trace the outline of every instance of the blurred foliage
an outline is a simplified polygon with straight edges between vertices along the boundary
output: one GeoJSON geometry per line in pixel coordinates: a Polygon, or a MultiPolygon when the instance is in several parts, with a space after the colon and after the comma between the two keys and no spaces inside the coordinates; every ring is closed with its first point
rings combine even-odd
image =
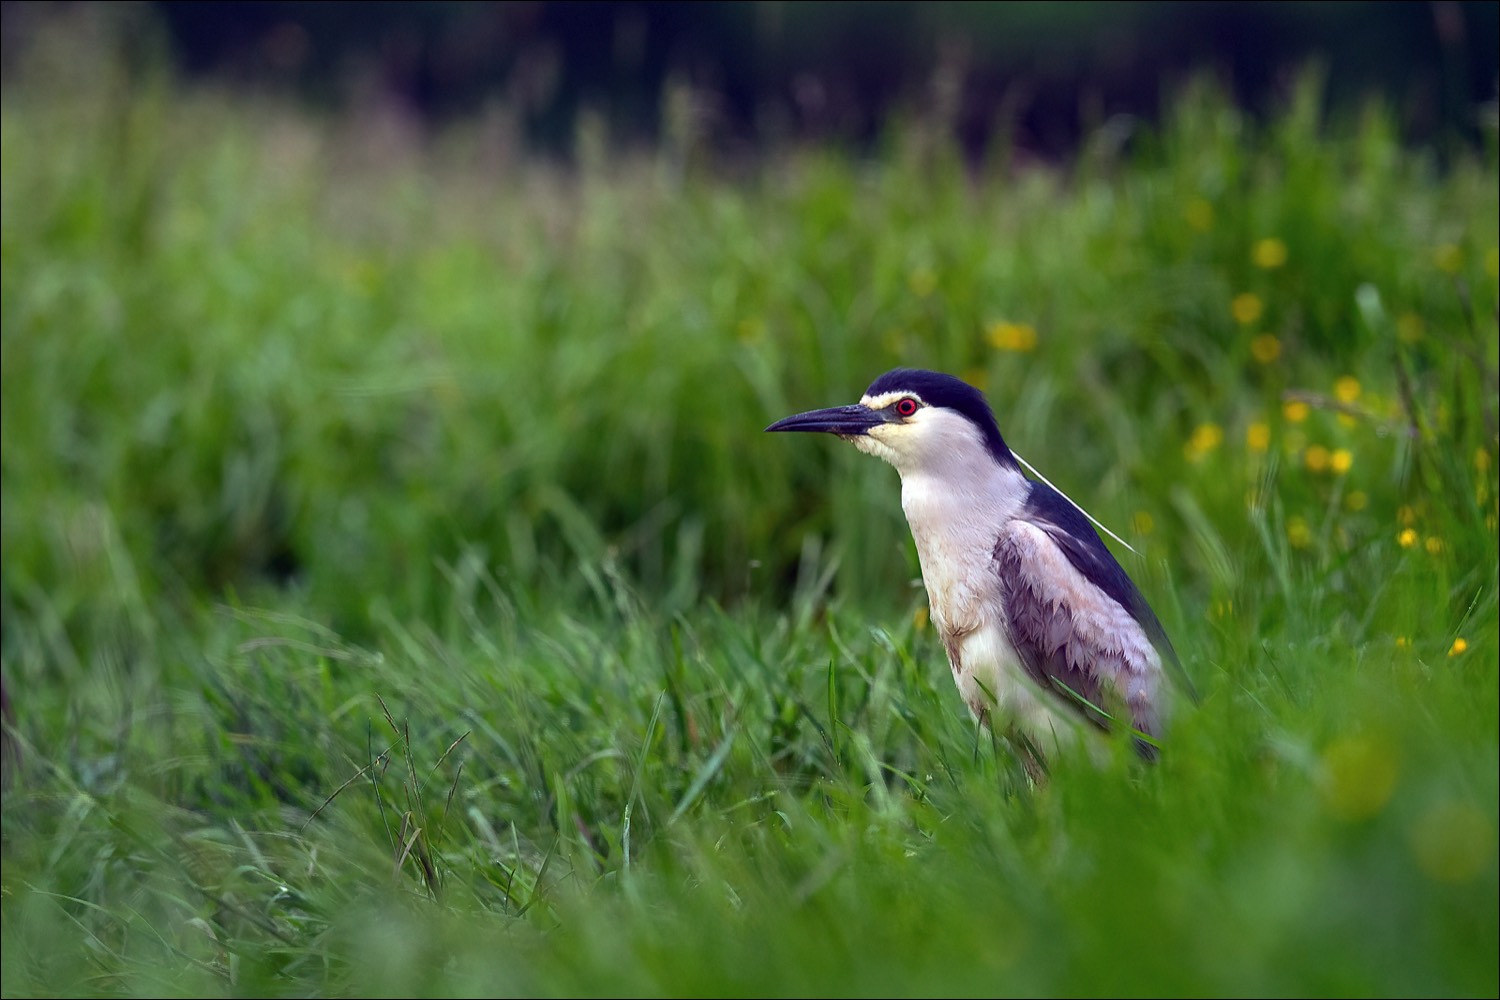
{"type": "Polygon", "coordinates": [[[379,108],[327,117],[135,72],[109,38],[68,31],[38,40],[31,71],[0,102],[0,651],[11,704],[4,803],[4,993],[1235,993],[1494,994],[1496,986],[1497,652],[1497,141],[1448,157],[1402,143],[1384,105],[1326,118],[1322,77],[1304,74],[1286,108],[1258,123],[1205,80],[1179,92],[1160,129],[1107,122],[1063,169],[1000,148],[976,166],[934,116],[892,121],[870,157],[823,145],[786,146],[726,174],[682,144],[621,155],[597,122],[579,124],[571,168],[534,161],[482,119],[419,137],[379,108]],[[1011,445],[1143,550],[1130,568],[1156,604],[1206,699],[1181,715],[1159,769],[1065,756],[1051,786],[1027,789],[1006,746],[964,718],[925,619],[893,473],[832,440],[766,438],[762,427],[788,412],[853,400],[876,374],[898,363],[954,370],[987,389],[1011,445]]]}
{"type": "MultiPolygon", "coordinates": [[[[1301,388],[1328,397],[1337,374],[1365,386],[1356,427],[1319,419],[1277,434],[1270,457],[1299,460],[1304,442],[1358,450],[1359,462],[1337,491],[1359,490],[1367,507],[1319,547],[1346,555],[1388,532],[1397,506],[1428,503],[1411,474],[1410,426],[1419,416],[1462,457],[1493,446],[1495,146],[1440,171],[1429,156],[1403,149],[1377,106],[1353,122],[1323,122],[1316,75],[1277,122],[1259,129],[1206,84],[1185,92],[1163,129],[1122,145],[1106,128],[1068,173],[1024,168],[1001,158],[976,172],[918,121],[892,128],[878,159],[862,162],[815,148],[772,157],[734,184],[662,154],[616,160],[584,129],[576,172],[497,154],[478,127],[456,127],[424,146],[366,119],[335,123],[130,78],[101,51],[76,87],[8,90],[4,117],[5,607],[70,593],[69,613],[269,582],[301,586],[344,627],[360,629],[374,600],[404,611],[433,609],[433,566],[475,547],[518,588],[569,580],[569,567],[609,553],[670,608],[782,589],[808,538],[827,537],[847,576],[861,583],[914,571],[886,472],[822,443],[763,439],[759,428],[789,411],[853,399],[876,374],[899,363],[955,370],[986,385],[1010,442],[1064,486],[1102,482],[1089,499],[1120,524],[1119,497],[1158,498],[1154,517],[1168,529],[1172,489],[1222,465],[1206,489],[1185,489],[1223,532],[1244,521],[1244,498],[1266,463],[1240,445],[1251,423],[1282,431],[1282,395],[1301,388]],[[1203,424],[1226,429],[1230,448],[1200,456],[1180,448],[1203,424]],[[1032,332],[1025,350],[1006,349],[1005,325],[1032,332]],[[1274,338],[1276,358],[1255,360],[1256,337],[1274,338]],[[1276,264],[1256,264],[1255,248],[1270,240],[1276,264]]],[[[1293,478],[1279,499],[1300,512],[1329,487],[1293,478]]],[[[1186,533],[1155,555],[1193,572],[1186,533]]]]}

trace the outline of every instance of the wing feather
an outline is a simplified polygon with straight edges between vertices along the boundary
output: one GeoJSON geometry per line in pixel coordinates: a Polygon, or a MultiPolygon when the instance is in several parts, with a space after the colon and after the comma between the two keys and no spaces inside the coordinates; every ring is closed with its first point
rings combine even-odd
{"type": "MultiPolygon", "coordinates": [[[[1093,725],[1110,730],[1114,718],[1127,718],[1134,729],[1148,736],[1157,736],[1161,659],[1153,639],[1132,608],[1099,582],[1096,575],[1075,564],[1074,554],[1049,523],[1014,520],[1001,532],[993,552],[1005,600],[1006,630],[1028,676],[1093,725]]],[[[1149,757],[1151,748],[1142,740],[1138,745],[1149,757]]]]}

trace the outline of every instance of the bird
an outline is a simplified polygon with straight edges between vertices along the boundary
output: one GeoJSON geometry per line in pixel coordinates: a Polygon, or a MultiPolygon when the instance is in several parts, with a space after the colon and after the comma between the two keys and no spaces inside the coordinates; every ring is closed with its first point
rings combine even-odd
{"type": "Polygon", "coordinates": [[[955,376],[932,371],[899,367],[876,378],[857,403],[800,413],[774,422],[766,432],[828,432],[893,465],[900,475],[902,506],[916,546],[932,624],[943,643],[960,694],[977,720],[1011,739],[1029,775],[1043,781],[1051,752],[1078,741],[1080,732],[1129,730],[1141,757],[1156,760],[1166,719],[1168,692],[1163,664],[1180,674],[1181,663],[1157,615],[1078,506],[1043,479],[1030,479],[1005,441],[985,394],[955,376]]]}

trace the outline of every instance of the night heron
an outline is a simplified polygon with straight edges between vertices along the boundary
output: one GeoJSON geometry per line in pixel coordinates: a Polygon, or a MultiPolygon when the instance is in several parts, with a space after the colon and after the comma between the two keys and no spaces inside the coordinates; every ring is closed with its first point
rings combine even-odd
{"type": "Polygon", "coordinates": [[[1002,734],[1018,737],[1022,760],[1035,777],[1044,767],[1045,751],[1091,725],[1107,731],[1129,726],[1141,755],[1153,759],[1165,709],[1164,660],[1179,669],[1176,655],[1156,615],[1080,509],[1048,483],[1027,478],[1016,455],[1006,446],[984,394],[957,378],[929,371],[897,369],[878,377],[857,404],[802,413],[773,423],[766,431],[831,432],[895,466],[902,480],[902,505],[916,544],[932,622],[943,642],[959,691],[974,715],[1002,734]]]}

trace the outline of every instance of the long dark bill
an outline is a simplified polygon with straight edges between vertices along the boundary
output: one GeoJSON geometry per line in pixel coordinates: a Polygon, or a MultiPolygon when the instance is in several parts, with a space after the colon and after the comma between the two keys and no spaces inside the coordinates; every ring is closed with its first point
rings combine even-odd
{"type": "Polygon", "coordinates": [[[774,423],[766,428],[766,432],[825,432],[847,437],[862,436],[872,428],[885,422],[885,417],[860,403],[846,406],[822,409],[790,416],[774,423]]]}

